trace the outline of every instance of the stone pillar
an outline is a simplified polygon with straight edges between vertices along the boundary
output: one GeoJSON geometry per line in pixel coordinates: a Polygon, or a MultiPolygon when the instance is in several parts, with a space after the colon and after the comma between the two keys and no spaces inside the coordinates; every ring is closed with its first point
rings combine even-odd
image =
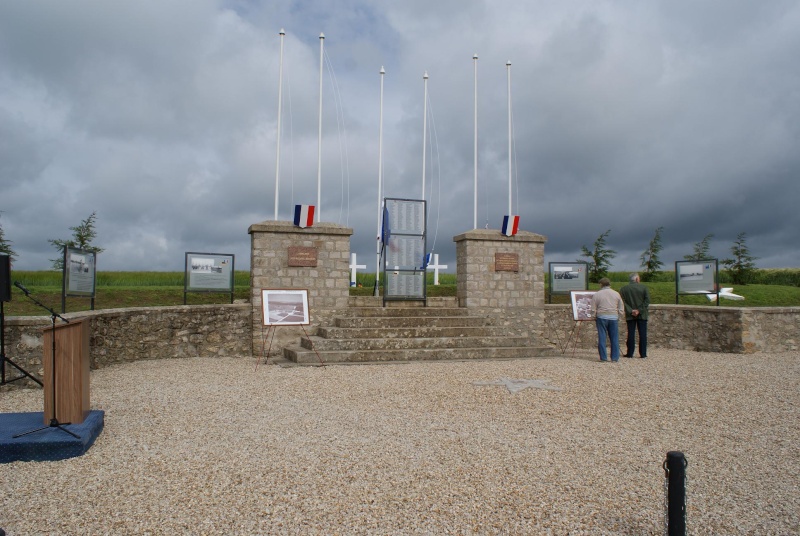
{"type": "Polygon", "coordinates": [[[544,305],[544,247],[546,236],[520,230],[515,236],[507,237],[498,230],[486,229],[476,229],[454,237],[456,243],[457,263],[457,294],[459,306],[474,308],[523,308],[540,307],[544,305]]]}
{"type": "MultiPolygon", "coordinates": [[[[331,223],[316,223],[311,227],[301,228],[288,221],[265,221],[250,226],[248,232],[251,236],[251,300],[253,311],[253,336],[252,347],[254,355],[261,355],[264,341],[261,294],[261,289],[308,289],[310,326],[304,327],[310,334],[314,333],[318,325],[333,316],[333,311],[345,309],[348,305],[349,281],[350,237],[353,233],[353,229],[331,223]],[[297,263],[297,257],[309,258],[316,255],[316,262],[300,262],[314,266],[289,266],[297,263]],[[290,264],[290,247],[295,258],[290,264]]],[[[277,328],[272,341],[271,354],[287,344],[294,344],[303,333],[302,327],[286,326],[277,328]]]]}

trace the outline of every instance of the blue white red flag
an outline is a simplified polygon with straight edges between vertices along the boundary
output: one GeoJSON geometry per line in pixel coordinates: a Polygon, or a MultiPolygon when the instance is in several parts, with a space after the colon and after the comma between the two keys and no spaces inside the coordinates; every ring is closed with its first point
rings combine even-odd
{"type": "Polygon", "coordinates": [[[313,219],[315,208],[313,205],[295,205],[294,220],[294,224],[302,228],[311,227],[313,224],[313,219]]]}
{"type": "Polygon", "coordinates": [[[506,215],[504,217],[502,229],[502,234],[506,236],[513,236],[517,234],[519,222],[519,216],[513,215],[506,215]]]}

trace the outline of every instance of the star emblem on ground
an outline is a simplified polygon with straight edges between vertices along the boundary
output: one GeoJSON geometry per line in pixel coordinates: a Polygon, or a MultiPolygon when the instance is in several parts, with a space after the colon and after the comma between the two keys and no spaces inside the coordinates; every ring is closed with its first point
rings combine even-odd
{"type": "Polygon", "coordinates": [[[563,390],[560,387],[549,385],[550,380],[544,379],[519,379],[501,378],[493,381],[483,381],[473,382],[473,385],[480,386],[505,386],[509,392],[513,394],[527,388],[532,388],[559,391],[563,390]]]}

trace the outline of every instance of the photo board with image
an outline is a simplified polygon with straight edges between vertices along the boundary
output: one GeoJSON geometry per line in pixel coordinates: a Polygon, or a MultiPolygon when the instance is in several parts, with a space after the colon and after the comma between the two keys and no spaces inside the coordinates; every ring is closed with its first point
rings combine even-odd
{"type": "Polygon", "coordinates": [[[262,320],[264,326],[308,325],[310,321],[308,298],[308,289],[262,289],[262,320]]]}

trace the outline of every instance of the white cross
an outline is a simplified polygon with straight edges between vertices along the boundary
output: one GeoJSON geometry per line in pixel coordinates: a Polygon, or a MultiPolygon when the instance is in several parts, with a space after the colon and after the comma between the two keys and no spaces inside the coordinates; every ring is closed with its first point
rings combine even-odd
{"type": "Polygon", "coordinates": [[[434,269],[434,285],[439,285],[439,269],[446,269],[449,267],[446,265],[439,265],[439,254],[433,254],[433,263],[427,265],[427,269],[434,269]]]}
{"type": "Polygon", "coordinates": [[[356,286],[356,277],[357,269],[366,269],[366,265],[360,265],[356,264],[356,253],[351,253],[350,260],[350,266],[349,264],[350,271],[350,286],[356,286]]]}

